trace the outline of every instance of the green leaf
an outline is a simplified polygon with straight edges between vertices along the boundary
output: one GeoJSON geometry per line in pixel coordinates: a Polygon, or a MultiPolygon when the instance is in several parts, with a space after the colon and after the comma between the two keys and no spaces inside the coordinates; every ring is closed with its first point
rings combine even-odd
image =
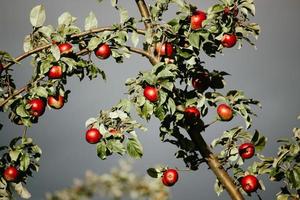
{"type": "Polygon", "coordinates": [[[214,189],[218,196],[220,196],[220,195],[224,190],[223,186],[222,185],[218,180],[217,178],[216,181],[214,185],[214,189]]]}
{"type": "Polygon", "coordinates": [[[98,22],[96,17],[94,13],[92,12],[88,13],[90,14],[85,18],[85,28],[86,32],[88,30],[94,29],[92,28],[97,28],[98,26],[98,22]]]}
{"type": "Polygon", "coordinates": [[[23,43],[23,48],[24,52],[27,52],[33,49],[33,45],[32,44],[30,35],[26,35],[28,36],[25,36],[23,43]]]}
{"type": "Polygon", "coordinates": [[[134,137],[127,139],[129,140],[127,144],[127,151],[128,155],[136,159],[141,158],[143,155],[143,149],[140,142],[139,141],[136,137],[134,137]]]}
{"type": "Polygon", "coordinates": [[[30,21],[32,25],[32,26],[37,27],[41,27],[44,23],[46,18],[45,9],[43,5],[39,5],[35,7],[31,10],[30,17],[30,21]]]}
{"type": "Polygon", "coordinates": [[[121,7],[119,7],[120,19],[121,24],[122,24],[127,21],[129,17],[128,12],[127,10],[121,7]]]}
{"type": "Polygon", "coordinates": [[[30,163],[30,158],[28,154],[26,153],[22,155],[20,159],[20,169],[21,171],[25,171],[27,170],[30,163]]]}
{"type": "Polygon", "coordinates": [[[48,97],[48,93],[46,89],[47,88],[45,88],[41,86],[38,86],[40,87],[34,88],[34,91],[38,96],[46,98],[48,97]]]}
{"type": "Polygon", "coordinates": [[[30,193],[22,184],[23,183],[19,183],[15,184],[17,183],[12,183],[12,185],[19,196],[24,199],[27,199],[31,198],[31,194],[30,193]]]}
{"type": "Polygon", "coordinates": [[[173,115],[175,113],[176,109],[176,105],[173,99],[171,98],[169,98],[168,101],[168,106],[171,114],[173,115]]]}
{"type": "Polygon", "coordinates": [[[122,156],[126,151],[126,150],[122,143],[118,140],[111,140],[107,143],[108,144],[106,145],[111,147],[109,148],[112,152],[121,154],[122,156]]]}
{"type": "Polygon", "coordinates": [[[9,153],[9,155],[12,161],[16,161],[18,159],[19,155],[22,151],[23,150],[11,150],[9,153]]]}
{"type": "Polygon", "coordinates": [[[150,177],[154,178],[158,178],[160,173],[161,172],[154,168],[149,168],[148,170],[147,168],[147,173],[150,177]]]}
{"type": "Polygon", "coordinates": [[[106,145],[104,141],[100,141],[97,145],[96,148],[97,146],[97,154],[100,159],[105,160],[106,158],[106,145]]]}
{"type": "Polygon", "coordinates": [[[95,118],[88,118],[90,119],[86,120],[85,125],[85,127],[87,127],[95,123],[96,121],[97,123],[97,119],[95,118]]]}
{"type": "Polygon", "coordinates": [[[18,106],[16,110],[17,115],[19,115],[21,117],[28,117],[29,116],[24,106],[24,104],[23,106],[22,104],[18,106]]]}
{"type": "Polygon", "coordinates": [[[192,46],[196,47],[195,48],[199,49],[200,45],[200,37],[199,33],[195,32],[196,33],[191,33],[188,38],[188,40],[192,46]]]}
{"type": "Polygon", "coordinates": [[[148,119],[153,113],[153,104],[147,100],[146,102],[145,100],[145,103],[142,108],[142,112],[144,117],[148,119]]]}
{"type": "Polygon", "coordinates": [[[66,12],[62,14],[58,19],[58,25],[64,25],[68,26],[72,24],[76,19],[77,18],[72,17],[72,15],[68,12],[66,12]]]}
{"type": "Polygon", "coordinates": [[[52,45],[50,49],[50,51],[54,57],[57,62],[60,58],[60,51],[57,45],[52,45]]]}
{"type": "Polygon", "coordinates": [[[135,47],[138,45],[139,41],[139,36],[137,32],[135,31],[133,31],[131,35],[131,39],[134,46],[135,47]]]}
{"type": "Polygon", "coordinates": [[[93,39],[92,37],[88,44],[88,48],[91,52],[92,51],[97,48],[99,44],[103,42],[103,40],[102,39],[97,37],[93,37],[93,39]]]}

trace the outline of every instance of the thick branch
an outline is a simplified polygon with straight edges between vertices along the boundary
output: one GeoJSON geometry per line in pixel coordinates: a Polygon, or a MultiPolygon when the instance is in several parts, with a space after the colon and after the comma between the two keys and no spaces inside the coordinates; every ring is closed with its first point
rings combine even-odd
{"type": "Polygon", "coordinates": [[[139,9],[140,13],[142,17],[143,19],[144,17],[144,22],[146,29],[152,28],[151,27],[151,20],[149,11],[147,6],[144,0],[136,0],[136,3],[139,9]]]}
{"type": "Polygon", "coordinates": [[[126,46],[129,50],[130,51],[144,56],[148,58],[151,64],[154,65],[158,63],[159,61],[160,60],[156,60],[158,59],[150,53],[141,49],[136,48],[132,47],[126,46]]]}
{"type": "Polygon", "coordinates": [[[212,171],[213,171],[217,178],[224,187],[230,196],[233,200],[244,200],[244,198],[238,189],[238,188],[234,183],[232,179],[220,163],[217,157],[211,152],[210,148],[205,141],[200,133],[201,128],[196,126],[187,131],[189,132],[188,133],[198,149],[200,153],[212,171]]]}

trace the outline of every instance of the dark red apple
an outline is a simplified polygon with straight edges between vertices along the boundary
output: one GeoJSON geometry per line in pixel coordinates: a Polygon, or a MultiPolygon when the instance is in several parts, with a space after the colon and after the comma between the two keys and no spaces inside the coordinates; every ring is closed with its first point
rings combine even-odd
{"type": "Polygon", "coordinates": [[[17,180],[19,175],[19,172],[17,168],[13,166],[10,166],[8,167],[4,170],[3,175],[4,179],[9,182],[13,182],[17,180]]]}
{"type": "Polygon", "coordinates": [[[98,58],[103,59],[107,59],[111,54],[111,50],[109,45],[104,43],[105,44],[100,44],[94,51],[95,54],[98,58]]]}
{"type": "Polygon", "coordinates": [[[219,116],[222,121],[230,121],[233,117],[233,111],[231,107],[226,104],[220,104],[217,108],[217,112],[219,116]]]}
{"type": "Polygon", "coordinates": [[[159,98],[158,92],[157,88],[151,86],[147,86],[144,88],[144,92],[143,93],[145,98],[149,100],[151,102],[156,102],[159,98]]]}
{"type": "Polygon", "coordinates": [[[186,108],[185,109],[184,113],[186,121],[186,122],[190,124],[194,124],[196,122],[200,119],[200,111],[194,106],[190,106],[186,108]]]}
{"type": "Polygon", "coordinates": [[[240,155],[242,159],[249,159],[253,157],[255,153],[255,146],[251,143],[242,143],[244,144],[240,145],[239,150],[239,155],[240,155]]]}
{"type": "Polygon", "coordinates": [[[192,78],[192,84],[193,88],[201,92],[206,91],[204,90],[208,89],[210,81],[208,73],[201,73],[196,76],[192,78]]]}
{"type": "Polygon", "coordinates": [[[86,141],[91,144],[95,144],[99,142],[103,136],[98,129],[94,128],[90,128],[90,129],[86,131],[86,141]]]}
{"type": "Polygon", "coordinates": [[[226,15],[230,14],[230,9],[227,5],[224,9],[224,15],[226,15]]]}
{"type": "Polygon", "coordinates": [[[28,101],[28,104],[31,106],[29,112],[32,116],[37,117],[41,116],[44,113],[45,109],[45,101],[43,99],[39,98],[34,98],[36,99],[32,99],[28,101]]]}
{"type": "Polygon", "coordinates": [[[198,30],[202,28],[202,23],[205,19],[206,20],[207,17],[205,12],[198,10],[194,12],[190,19],[191,29],[194,30],[198,30]]]}
{"type": "Polygon", "coordinates": [[[49,96],[47,100],[48,104],[51,108],[58,109],[62,108],[64,105],[64,96],[58,95],[56,96],[49,96]]]}
{"type": "Polygon", "coordinates": [[[63,75],[62,68],[61,66],[52,66],[49,71],[48,74],[48,78],[53,79],[58,79],[62,78],[63,75]]]}
{"type": "Polygon", "coordinates": [[[167,42],[163,44],[160,43],[156,44],[156,53],[160,55],[161,56],[172,57],[174,52],[173,44],[168,42],[167,42]]]}
{"type": "Polygon", "coordinates": [[[221,40],[222,45],[227,48],[231,48],[232,47],[236,44],[237,40],[237,38],[235,34],[224,34],[221,40]]]}
{"type": "Polygon", "coordinates": [[[68,54],[72,53],[73,49],[73,48],[72,44],[71,44],[67,42],[66,43],[62,43],[58,45],[58,47],[62,56],[64,54],[68,54]]]}
{"type": "Polygon", "coordinates": [[[240,182],[242,187],[245,192],[250,193],[255,192],[259,187],[259,182],[257,178],[255,176],[251,175],[247,175],[242,178],[241,178],[240,182]]]}
{"type": "Polygon", "coordinates": [[[178,180],[178,174],[177,170],[173,169],[167,169],[163,174],[162,179],[162,183],[166,186],[173,186],[178,180]]]}

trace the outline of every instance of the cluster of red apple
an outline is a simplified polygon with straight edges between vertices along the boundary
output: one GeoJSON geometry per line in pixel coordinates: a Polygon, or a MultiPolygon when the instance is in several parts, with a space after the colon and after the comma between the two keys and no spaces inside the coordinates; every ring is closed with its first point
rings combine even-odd
{"type": "MultiPolygon", "coordinates": [[[[240,182],[242,187],[245,192],[250,193],[255,192],[260,186],[258,179],[253,175],[246,175],[240,179],[240,182]]],[[[238,150],[240,155],[242,159],[249,159],[253,157],[255,153],[255,146],[251,143],[244,143],[240,145],[238,150]]]]}
{"type": "MultiPolygon", "coordinates": [[[[28,103],[30,106],[30,111],[29,111],[32,116],[37,117],[41,116],[44,113],[46,105],[44,100],[41,98],[35,98],[30,100],[29,99],[28,103]]],[[[49,106],[55,109],[60,109],[63,107],[64,103],[64,96],[60,95],[56,95],[58,96],[50,96],[47,98],[47,102],[49,106]]],[[[95,50],[94,52],[97,57],[101,59],[105,59],[109,57],[111,55],[111,51],[109,45],[105,44],[100,44],[95,50]]],[[[50,69],[47,75],[49,79],[61,79],[63,76],[63,71],[61,66],[53,65],[50,69]]],[[[61,54],[62,55],[68,55],[72,54],[73,48],[72,44],[68,43],[62,43],[58,45],[58,47],[61,54]]]]}
{"type": "MultiPolygon", "coordinates": [[[[191,29],[195,31],[199,30],[203,27],[202,22],[207,19],[206,13],[202,11],[198,10],[196,10],[190,18],[190,23],[191,29]]],[[[162,44],[158,43],[155,47],[157,55],[162,56],[169,58],[174,54],[174,48],[172,43],[168,42],[162,44]]],[[[237,40],[237,36],[233,33],[228,33],[223,35],[222,39],[220,41],[223,46],[223,47],[230,48],[234,46],[236,44],[237,40]]],[[[228,15],[231,11],[227,6],[224,10],[224,15],[228,15]]],[[[234,11],[236,17],[237,14],[237,9],[235,7],[234,11]]],[[[167,61],[171,61],[172,62],[171,60],[167,59],[167,61]]]]}

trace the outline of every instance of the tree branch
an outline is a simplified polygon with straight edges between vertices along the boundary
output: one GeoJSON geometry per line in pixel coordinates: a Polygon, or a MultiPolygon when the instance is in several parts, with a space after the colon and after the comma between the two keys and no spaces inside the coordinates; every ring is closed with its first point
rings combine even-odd
{"type": "Polygon", "coordinates": [[[188,130],[187,131],[188,133],[198,149],[200,153],[205,160],[207,164],[214,173],[215,174],[217,178],[224,187],[230,196],[233,200],[244,200],[244,198],[240,192],[238,188],[234,183],[232,179],[220,163],[217,157],[212,152],[209,147],[200,133],[201,127],[195,126],[188,130]]]}
{"type": "Polygon", "coordinates": [[[149,11],[147,6],[144,0],[135,0],[138,7],[141,15],[142,17],[143,19],[144,17],[144,23],[147,30],[151,28],[151,19],[149,11]]]}
{"type": "Polygon", "coordinates": [[[147,57],[152,65],[154,65],[158,63],[159,61],[160,60],[156,60],[158,59],[150,53],[141,49],[136,48],[128,46],[126,46],[129,50],[130,51],[141,55],[147,57]]]}

